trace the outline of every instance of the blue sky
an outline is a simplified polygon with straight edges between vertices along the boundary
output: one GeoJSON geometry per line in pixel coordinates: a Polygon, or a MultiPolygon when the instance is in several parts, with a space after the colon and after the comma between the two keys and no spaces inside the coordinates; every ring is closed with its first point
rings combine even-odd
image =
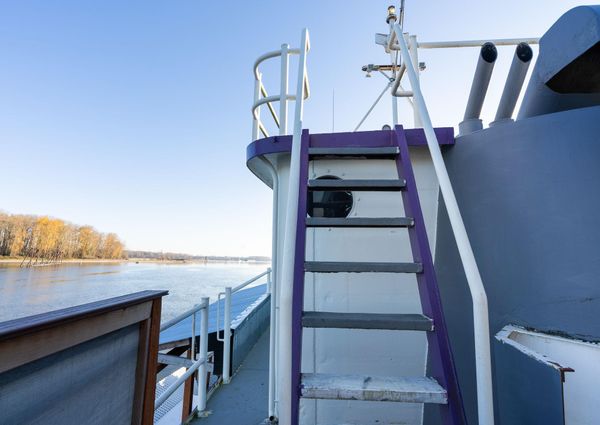
{"type": "MultiPolygon", "coordinates": [[[[0,2],[0,141],[2,148],[2,178],[0,182],[0,209],[12,213],[46,214],[120,234],[129,248],[211,255],[270,255],[271,192],[245,168],[245,147],[251,140],[252,65],[256,57],[287,42],[297,47],[302,27],[309,27],[312,45],[307,64],[313,95],[305,107],[305,126],[313,132],[331,131],[331,98],[335,88],[337,131],[352,130],[385,84],[381,77],[366,79],[360,70],[361,65],[386,61],[384,51],[372,41],[374,32],[385,32],[386,1],[227,1],[26,1],[0,2]]],[[[540,36],[560,15],[580,2],[566,0],[496,1],[407,1],[405,30],[416,33],[421,41],[540,36]]],[[[435,126],[455,126],[461,120],[476,59],[475,49],[424,51],[419,59],[428,63],[421,82],[435,126]]],[[[491,121],[514,49],[502,47],[482,116],[491,121]]],[[[385,98],[362,129],[375,129],[390,121],[390,100],[385,98]]],[[[276,71],[265,68],[265,82],[272,93],[278,85],[276,71]]],[[[410,126],[413,114],[403,106],[400,120],[410,126]]]]}

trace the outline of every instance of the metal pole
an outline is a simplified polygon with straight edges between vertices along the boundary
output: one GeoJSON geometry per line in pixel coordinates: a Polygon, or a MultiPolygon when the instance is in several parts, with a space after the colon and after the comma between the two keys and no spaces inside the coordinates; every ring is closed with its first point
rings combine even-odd
{"type": "Polygon", "coordinates": [[[272,421],[275,417],[275,363],[276,359],[275,344],[276,327],[275,323],[276,311],[276,286],[271,278],[271,274],[268,275],[268,280],[270,291],[270,329],[269,338],[270,342],[269,351],[269,386],[268,391],[269,403],[268,407],[269,419],[272,421]]]}
{"type": "Polygon", "coordinates": [[[281,69],[280,92],[280,111],[279,116],[280,120],[279,133],[281,135],[287,135],[287,121],[288,107],[287,103],[288,81],[288,73],[289,57],[288,53],[289,49],[289,44],[282,44],[281,49],[281,69]]]}
{"type": "Polygon", "coordinates": [[[393,124],[394,126],[398,125],[398,106],[397,97],[392,95],[391,97],[392,99],[392,118],[393,124]]]}
{"type": "Polygon", "coordinates": [[[304,29],[302,33],[299,62],[295,109],[294,128],[291,151],[289,182],[287,194],[286,218],[284,239],[280,294],[280,316],[279,337],[280,347],[278,363],[280,368],[279,381],[279,425],[291,425],[292,403],[291,397],[292,391],[292,339],[291,335],[292,325],[293,286],[296,237],[296,229],[298,210],[299,179],[300,169],[303,108],[303,95],[305,86],[306,64],[306,55],[309,49],[308,29],[304,29]]]}
{"type": "MultiPolygon", "coordinates": [[[[389,88],[392,86],[393,82],[389,81],[385,88],[383,90],[372,105],[364,116],[358,124],[354,130],[355,131],[357,131],[372,111],[389,88]]],[[[396,98],[392,96],[394,99],[396,98]]],[[[397,118],[397,113],[396,116],[397,118]]]]}
{"type": "Polygon", "coordinates": [[[459,132],[461,136],[482,129],[483,127],[480,117],[481,112],[491,77],[495,62],[497,58],[497,50],[493,43],[486,42],[481,48],[479,57],[466,107],[463,121],[459,125],[459,132]]]}
{"type": "Polygon", "coordinates": [[[530,46],[525,43],[520,43],[516,48],[515,53],[507,78],[499,104],[497,112],[494,121],[490,126],[498,123],[502,121],[507,121],[511,119],[513,113],[520,93],[525,80],[530,63],[533,56],[533,52],[530,46]]]}
{"type": "Polygon", "coordinates": [[[155,400],[155,410],[159,408],[189,377],[196,372],[200,366],[206,363],[207,359],[205,358],[201,358],[194,363],[191,367],[172,384],[155,400]]]}
{"type": "Polygon", "coordinates": [[[417,47],[424,49],[450,48],[473,47],[479,47],[486,42],[490,42],[497,46],[504,46],[517,45],[523,42],[529,44],[539,44],[540,38],[518,38],[514,39],[501,39],[479,40],[448,41],[438,42],[419,42],[417,47]]]}
{"type": "Polygon", "coordinates": [[[455,238],[471,294],[473,303],[474,334],[476,369],[478,412],[479,425],[494,425],[492,380],[488,308],[487,298],[481,278],[452,186],[419,84],[406,43],[402,35],[402,29],[397,23],[394,27],[401,47],[401,53],[407,65],[407,71],[414,95],[413,99],[422,120],[427,142],[450,222],[455,238]]]}
{"type": "Polygon", "coordinates": [[[270,296],[270,323],[269,346],[270,350],[269,355],[269,384],[268,407],[269,418],[273,423],[276,419],[278,414],[276,397],[277,393],[278,351],[277,337],[278,325],[278,301],[277,297],[278,273],[278,227],[279,177],[275,168],[266,158],[260,158],[270,171],[272,176],[273,185],[272,240],[272,263],[270,271],[268,275],[268,289],[270,296]]]}
{"type": "Polygon", "coordinates": [[[191,341],[191,356],[192,360],[196,360],[195,352],[196,330],[196,313],[192,313],[192,320],[191,341]]]}
{"type": "MultiPolygon", "coordinates": [[[[409,46],[411,57],[417,78],[417,80],[420,80],[419,72],[420,73],[418,57],[418,50],[417,35],[409,35],[409,46]]],[[[419,116],[418,110],[414,105],[412,105],[414,120],[414,128],[421,128],[422,124],[421,120],[419,116]]]]}
{"type": "Polygon", "coordinates": [[[225,287],[225,293],[224,320],[224,325],[223,368],[222,374],[224,384],[228,384],[230,381],[231,357],[231,299],[232,287],[225,287]]]}
{"type": "MultiPolygon", "coordinates": [[[[257,107],[253,115],[252,139],[253,142],[259,138],[259,129],[260,111],[260,107],[257,107]]],[[[261,74],[257,73],[257,77],[255,81],[254,100],[253,105],[259,100],[261,92],[260,93],[261,81],[261,74]]]]}
{"type": "MultiPolygon", "coordinates": [[[[208,321],[209,299],[208,297],[202,297],[202,304],[206,306],[201,311],[200,336],[200,345],[199,349],[200,357],[206,359],[208,358],[208,321]]],[[[198,384],[199,404],[198,409],[200,413],[206,410],[207,394],[207,368],[206,361],[199,367],[198,384]]]]}

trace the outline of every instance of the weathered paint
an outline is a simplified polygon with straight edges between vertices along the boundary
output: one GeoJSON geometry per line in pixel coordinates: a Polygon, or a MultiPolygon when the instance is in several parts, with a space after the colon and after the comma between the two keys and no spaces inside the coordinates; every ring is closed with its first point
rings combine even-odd
{"type": "MultiPolygon", "coordinates": [[[[598,224],[600,173],[598,162],[600,155],[600,107],[591,107],[535,117],[497,126],[459,138],[455,146],[447,149],[444,156],[488,295],[490,314],[490,330],[494,334],[507,324],[514,324],[550,333],[559,333],[589,341],[600,341],[600,297],[598,247],[600,243],[600,228],[598,224]]],[[[441,201],[439,214],[436,265],[444,307],[469,423],[476,424],[475,385],[471,306],[470,296],[446,214],[441,201]]],[[[496,379],[495,394],[511,391],[504,382],[496,379]]],[[[500,354],[495,352],[496,378],[502,373],[497,366],[500,354]]],[[[528,408],[525,402],[511,406],[514,410],[528,408]]]]}
{"type": "Polygon", "coordinates": [[[346,400],[386,401],[393,402],[416,403],[426,403],[447,404],[447,393],[433,378],[419,377],[401,377],[357,375],[307,374],[303,374],[301,388],[302,396],[307,398],[346,400]]]}

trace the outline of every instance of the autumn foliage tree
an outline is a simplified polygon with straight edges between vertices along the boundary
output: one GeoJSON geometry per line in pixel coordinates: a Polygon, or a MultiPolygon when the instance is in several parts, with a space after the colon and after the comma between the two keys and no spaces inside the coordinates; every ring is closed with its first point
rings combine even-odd
{"type": "Polygon", "coordinates": [[[30,262],[34,261],[51,262],[74,258],[81,259],[118,259],[125,258],[124,245],[114,233],[102,234],[90,226],[78,226],[58,219],[45,216],[13,215],[0,212],[0,256],[22,257],[30,262]]]}

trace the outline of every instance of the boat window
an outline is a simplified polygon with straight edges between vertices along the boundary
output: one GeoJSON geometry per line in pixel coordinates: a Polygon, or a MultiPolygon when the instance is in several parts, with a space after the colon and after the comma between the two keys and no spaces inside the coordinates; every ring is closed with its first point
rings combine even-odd
{"type": "MultiPolygon", "coordinates": [[[[347,217],[351,210],[353,205],[353,197],[351,192],[335,191],[309,191],[307,199],[307,211],[309,216],[314,217],[347,217]]],[[[328,176],[323,176],[317,178],[319,179],[339,179],[339,177],[326,175],[328,176]]]]}

